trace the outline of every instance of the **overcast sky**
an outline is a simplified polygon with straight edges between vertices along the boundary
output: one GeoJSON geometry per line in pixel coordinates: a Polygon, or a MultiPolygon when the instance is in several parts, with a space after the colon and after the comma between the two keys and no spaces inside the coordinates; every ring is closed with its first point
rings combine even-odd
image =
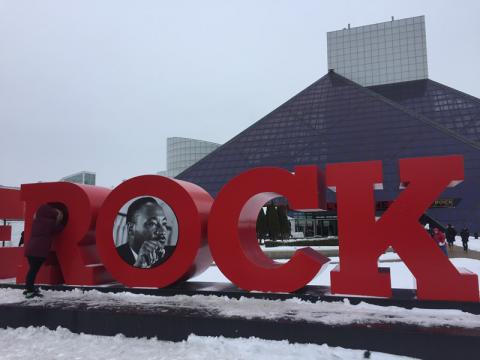
{"type": "Polygon", "coordinates": [[[166,169],[166,138],[174,135],[224,143],[319,78],[327,72],[326,32],[341,29],[350,23],[352,27],[407,17],[426,15],[429,78],[480,98],[480,1],[408,1],[404,0],[390,1],[261,1],[178,1],[61,0],[39,1],[0,0],[0,185],[12,186],[39,181],[53,181],[82,169],[96,172],[98,185],[110,187],[130,177],[166,169]]]}

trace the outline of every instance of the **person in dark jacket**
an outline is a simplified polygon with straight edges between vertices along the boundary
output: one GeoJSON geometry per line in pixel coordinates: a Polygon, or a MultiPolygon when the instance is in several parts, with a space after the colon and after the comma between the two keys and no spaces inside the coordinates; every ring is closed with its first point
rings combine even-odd
{"type": "Polygon", "coordinates": [[[448,257],[447,247],[446,242],[445,235],[440,229],[435,227],[433,230],[433,238],[443,252],[448,257]]]}
{"type": "Polygon", "coordinates": [[[470,234],[469,230],[465,225],[464,228],[461,230],[460,235],[462,240],[463,248],[465,252],[468,252],[468,243],[470,234]]]}
{"type": "Polygon", "coordinates": [[[453,247],[453,244],[455,240],[455,235],[456,237],[457,233],[454,227],[450,224],[448,224],[445,232],[446,238],[448,245],[450,248],[453,247]]]}
{"type": "Polygon", "coordinates": [[[55,237],[63,228],[66,222],[65,209],[62,204],[48,203],[39,207],[34,216],[31,231],[30,237],[26,243],[25,248],[25,252],[29,265],[29,269],[27,273],[25,283],[26,285],[24,293],[26,298],[30,298],[41,295],[34,285],[35,279],[39,271],[41,266],[45,261],[50,251],[52,243],[55,237]]]}

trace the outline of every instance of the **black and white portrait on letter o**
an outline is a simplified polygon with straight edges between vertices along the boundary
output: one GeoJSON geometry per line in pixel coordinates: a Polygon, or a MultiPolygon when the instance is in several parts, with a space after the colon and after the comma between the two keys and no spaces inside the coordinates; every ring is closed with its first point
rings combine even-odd
{"type": "Polygon", "coordinates": [[[177,220],[171,208],[165,202],[155,197],[145,196],[135,198],[127,202],[121,209],[115,220],[113,231],[113,236],[118,253],[125,262],[135,267],[142,268],[151,268],[159,265],[167,260],[175,249],[177,243],[178,233],[178,225],[177,220]]]}

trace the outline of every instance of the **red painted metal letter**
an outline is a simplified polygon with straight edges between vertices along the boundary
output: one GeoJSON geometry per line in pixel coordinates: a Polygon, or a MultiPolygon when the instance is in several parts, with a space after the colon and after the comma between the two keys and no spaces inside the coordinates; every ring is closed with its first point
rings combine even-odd
{"type": "Polygon", "coordinates": [[[260,209],[267,202],[279,196],[286,197],[293,209],[312,209],[325,208],[324,198],[325,190],[323,180],[316,166],[304,166],[295,168],[295,174],[279,168],[259,168],[248,171],[236,177],[223,187],[218,195],[213,206],[209,222],[209,243],[215,262],[224,275],[239,287],[247,290],[293,292],[303,287],[314,278],[329,259],[310,248],[306,248],[296,251],[293,257],[285,264],[278,263],[267,257],[262,251],[258,244],[256,233],[256,222],[260,209]]]}
{"type": "MultiPolygon", "coordinates": [[[[184,281],[205,271],[211,265],[212,260],[207,242],[207,220],[213,200],[209,194],[199,186],[187,182],[154,175],[146,175],[133,178],[122,183],[111,192],[101,209],[97,221],[98,247],[101,258],[106,267],[116,280],[130,287],[155,287],[162,288],[177,282],[184,281]],[[138,198],[150,199],[155,198],[163,201],[174,213],[178,227],[178,238],[175,248],[170,257],[157,266],[147,268],[135,267],[122,259],[115,244],[113,232],[115,222],[122,207],[131,200],[138,198]]],[[[147,221],[141,226],[150,226],[147,221]]],[[[129,247],[127,250],[132,253],[129,247]]],[[[139,251],[137,256],[141,256],[139,251]]]]}
{"type": "MultiPolygon", "coordinates": [[[[95,224],[96,216],[99,208],[110,191],[109,189],[93,186],[76,184],[65,182],[57,182],[53,183],[46,183],[24,184],[21,188],[21,195],[26,204],[25,229],[25,244],[29,240],[33,216],[38,207],[47,202],[60,202],[66,206],[68,213],[68,221],[65,227],[55,240],[53,244],[53,250],[41,270],[37,278],[39,283],[55,284],[62,283],[73,285],[94,285],[112,281],[111,277],[100,262],[96,249],[95,224]]],[[[25,279],[25,274],[28,268],[28,264],[25,260],[17,275],[17,283],[23,283],[25,279]]]]}
{"type": "MultiPolygon", "coordinates": [[[[20,190],[11,188],[0,188],[0,220],[5,219],[22,220],[24,216],[24,205],[20,198],[20,190]]],[[[0,279],[16,277],[17,267],[23,256],[23,247],[2,247],[0,250],[0,279]]],[[[0,241],[11,241],[11,227],[4,227],[0,226],[0,241]]]]}
{"type": "Polygon", "coordinates": [[[442,252],[419,222],[421,216],[441,193],[448,187],[454,186],[463,180],[463,158],[459,156],[447,156],[443,157],[400,159],[400,181],[407,186],[379,220],[375,221],[375,212],[374,187],[382,183],[382,164],[378,161],[327,165],[327,186],[336,189],[339,228],[340,264],[331,274],[331,292],[337,293],[388,297],[392,296],[389,269],[378,269],[377,262],[379,257],[391,245],[395,250],[415,277],[417,282],[417,299],[429,300],[479,301],[479,289],[477,275],[462,270],[459,272],[442,252]]]}

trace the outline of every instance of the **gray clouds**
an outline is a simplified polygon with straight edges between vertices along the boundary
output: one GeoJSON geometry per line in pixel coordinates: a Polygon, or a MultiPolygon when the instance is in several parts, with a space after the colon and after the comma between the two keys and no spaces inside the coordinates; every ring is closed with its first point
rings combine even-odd
{"type": "Polygon", "coordinates": [[[426,15],[430,78],[480,98],[478,59],[480,54],[478,18],[480,7],[477,1],[425,1],[419,4],[414,1],[389,2],[383,1],[236,1],[68,1],[28,1],[0,0],[0,184],[14,186],[27,182],[52,181],[80,170],[96,171],[98,185],[112,186],[127,178],[164,169],[167,136],[183,136],[224,143],[327,72],[326,32],[343,28],[349,23],[356,26],[389,20],[391,14],[397,18],[426,15]]]}

